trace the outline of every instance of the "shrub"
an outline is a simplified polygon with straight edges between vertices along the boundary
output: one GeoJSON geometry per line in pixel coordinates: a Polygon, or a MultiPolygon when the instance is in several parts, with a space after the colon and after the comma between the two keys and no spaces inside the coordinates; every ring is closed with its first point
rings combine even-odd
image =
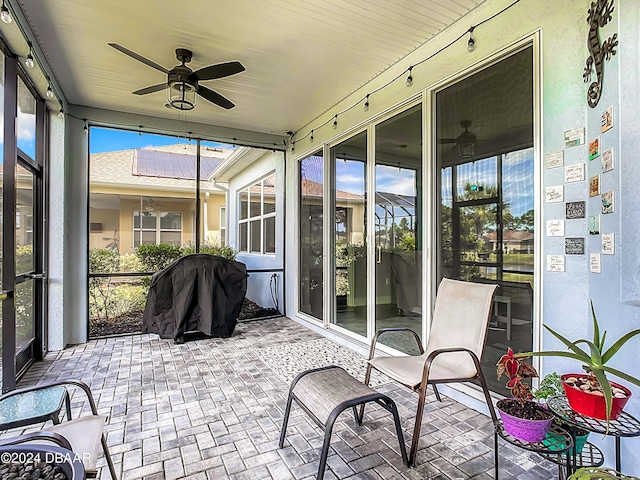
{"type": "Polygon", "coordinates": [[[140,260],[144,271],[153,273],[158,271],[177,259],[182,256],[181,247],[166,243],[162,243],[157,245],[139,245],[136,249],[136,254],[140,260]]]}
{"type": "MultiPolygon", "coordinates": [[[[217,244],[202,244],[199,249],[199,253],[215,255],[227,259],[232,260],[236,260],[237,256],[237,252],[233,248],[229,246],[221,246],[217,244]]],[[[182,247],[182,256],[195,253],[195,248],[192,244],[188,244],[182,247]]]]}
{"type": "Polygon", "coordinates": [[[202,245],[200,248],[200,253],[204,253],[213,255],[217,256],[231,260],[236,260],[237,256],[237,252],[233,248],[229,246],[209,245],[202,245]]]}
{"type": "Polygon", "coordinates": [[[127,253],[120,256],[120,272],[143,272],[145,267],[136,253],[127,253]]]}
{"type": "MultiPolygon", "coordinates": [[[[94,277],[89,279],[89,309],[90,317],[94,318],[103,316],[108,320],[110,310],[114,301],[113,297],[112,279],[109,277],[94,277]]],[[[89,250],[89,269],[90,273],[113,273],[119,271],[119,263],[120,257],[118,253],[115,249],[103,249],[93,248],[89,250]]]]}

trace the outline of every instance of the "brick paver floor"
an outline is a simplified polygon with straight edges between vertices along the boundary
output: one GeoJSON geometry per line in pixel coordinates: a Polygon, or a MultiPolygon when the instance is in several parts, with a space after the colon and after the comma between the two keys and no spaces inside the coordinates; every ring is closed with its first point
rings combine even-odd
{"type": "MultiPolygon", "coordinates": [[[[365,360],[358,353],[321,336],[285,317],[237,324],[233,337],[225,339],[208,338],[179,344],[148,334],[99,339],[49,354],[43,362],[35,364],[21,382],[21,386],[67,378],[79,378],[90,385],[101,413],[108,416],[107,437],[119,477],[124,480],[142,479],[272,479],[279,480],[315,478],[323,433],[294,403],[284,449],[277,447],[290,380],[298,373],[308,368],[331,364],[341,365],[358,378],[363,378],[365,360]]],[[[439,403],[431,393],[425,409],[417,466],[411,469],[402,466],[391,415],[375,404],[368,405],[363,426],[357,427],[349,410],[335,424],[325,479],[493,479],[493,444],[492,425],[488,417],[445,397],[439,403]]],[[[500,440],[500,478],[529,480],[554,478],[558,474],[554,465],[500,440]]],[[[388,395],[397,403],[407,444],[410,440],[418,395],[380,376],[373,379],[373,386],[388,395]]],[[[72,407],[74,417],[87,408],[79,395],[73,395],[72,407]]],[[[100,478],[109,478],[107,467],[101,468],[100,478]]],[[[4,437],[22,432],[3,432],[4,437]]]]}

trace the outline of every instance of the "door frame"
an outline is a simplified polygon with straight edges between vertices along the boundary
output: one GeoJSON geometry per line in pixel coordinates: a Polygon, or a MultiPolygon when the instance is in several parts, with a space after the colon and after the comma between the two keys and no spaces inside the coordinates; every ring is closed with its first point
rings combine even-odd
{"type": "Polygon", "coordinates": [[[48,110],[44,101],[38,94],[25,73],[18,64],[17,57],[0,41],[0,49],[4,57],[4,130],[2,196],[3,194],[2,255],[2,348],[2,391],[6,392],[15,389],[18,380],[35,360],[41,360],[46,346],[44,342],[47,284],[45,268],[47,257],[46,237],[44,225],[47,214],[46,189],[46,169],[48,146],[48,110]],[[16,222],[16,168],[19,164],[34,174],[33,209],[32,229],[33,233],[33,269],[29,272],[23,272],[16,278],[15,254],[16,244],[15,236],[16,222]],[[35,159],[31,158],[18,148],[16,122],[6,120],[17,118],[18,97],[18,77],[22,80],[35,100],[35,140],[36,144],[35,159]],[[29,280],[34,280],[33,303],[33,339],[16,353],[15,286],[29,280]]]}

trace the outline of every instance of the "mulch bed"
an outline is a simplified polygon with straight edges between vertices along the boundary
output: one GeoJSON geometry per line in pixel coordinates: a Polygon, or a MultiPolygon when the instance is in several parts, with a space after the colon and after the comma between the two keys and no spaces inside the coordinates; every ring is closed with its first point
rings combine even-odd
{"type": "MultiPolygon", "coordinates": [[[[89,338],[96,338],[115,335],[135,333],[140,333],[142,330],[142,319],[143,311],[131,312],[121,316],[106,321],[103,319],[90,321],[89,338]]],[[[245,298],[238,317],[238,322],[248,321],[278,315],[278,311],[273,308],[265,308],[245,298]]]]}

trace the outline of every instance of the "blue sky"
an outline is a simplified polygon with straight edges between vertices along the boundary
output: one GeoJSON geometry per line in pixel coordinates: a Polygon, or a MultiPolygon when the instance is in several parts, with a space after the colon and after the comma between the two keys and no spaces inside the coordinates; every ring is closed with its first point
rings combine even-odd
{"type": "Polygon", "coordinates": [[[147,147],[170,145],[181,143],[190,143],[187,139],[178,137],[135,132],[123,130],[92,127],[90,138],[90,154],[147,147]]]}
{"type": "MultiPolygon", "coordinates": [[[[510,204],[512,215],[519,216],[533,208],[533,183],[531,177],[533,158],[533,148],[508,154],[503,162],[503,190],[506,202],[510,204]]],[[[97,153],[155,146],[159,146],[190,142],[183,137],[159,135],[122,130],[92,127],[90,138],[90,153],[97,153]]],[[[415,192],[415,174],[414,170],[378,165],[376,171],[376,190],[413,196],[415,192]]],[[[365,165],[361,161],[336,161],[336,189],[359,195],[365,195],[365,165]]],[[[489,184],[495,181],[495,173],[482,168],[468,170],[478,183],[489,184]]],[[[205,144],[231,147],[228,145],[208,142],[205,144]]],[[[477,164],[482,165],[481,159],[477,164]]]]}

